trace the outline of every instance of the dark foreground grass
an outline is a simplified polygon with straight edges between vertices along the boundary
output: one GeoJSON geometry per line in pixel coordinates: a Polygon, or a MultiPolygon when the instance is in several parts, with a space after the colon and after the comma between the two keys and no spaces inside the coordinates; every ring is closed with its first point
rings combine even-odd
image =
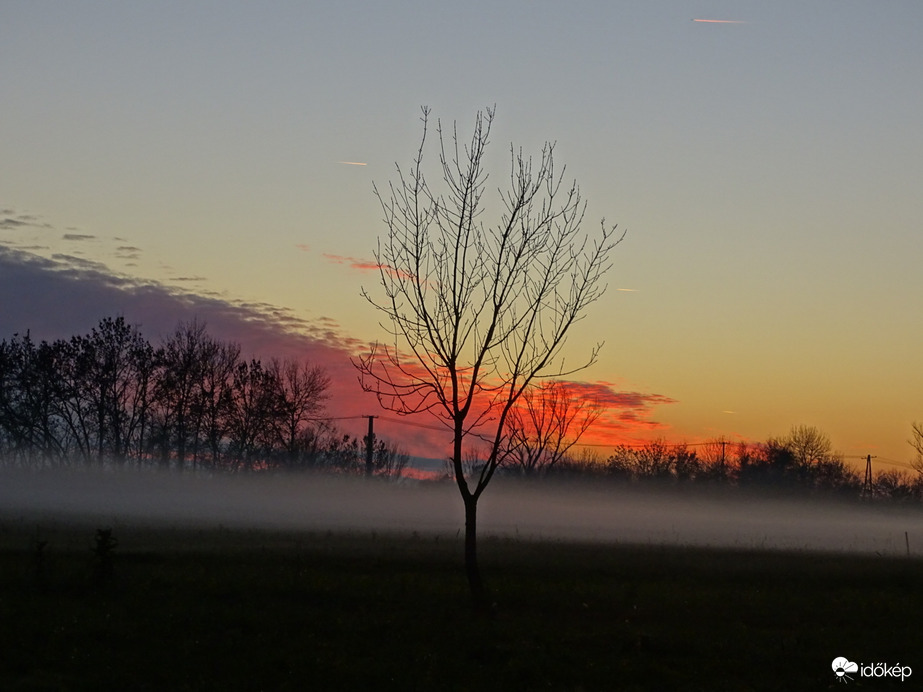
{"type": "Polygon", "coordinates": [[[0,531],[0,690],[733,690],[826,689],[839,687],[830,663],[838,655],[857,661],[909,665],[916,672],[908,682],[854,678],[850,689],[912,688],[923,678],[922,563],[910,559],[652,547],[599,546],[484,540],[483,569],[497,603],[493,616],[477,616],[470,609],[460,561],[461,545],[453,538],[211,531],[116,529],[111,576],[99,569],[92,528],[36,528],[8,523],[0,531]],[[48,541],[40,551],[34,540],[48,541]]]}

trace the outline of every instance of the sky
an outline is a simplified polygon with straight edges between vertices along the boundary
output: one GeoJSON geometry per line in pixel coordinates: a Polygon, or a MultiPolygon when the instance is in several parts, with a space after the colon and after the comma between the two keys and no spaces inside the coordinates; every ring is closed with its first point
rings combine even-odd
{"type": "Polygon", "coordinates": [[[759,441],[801,425],[818,426],[847,457],[874,454],[885,464],[911,460],[910,423],[923,419],[922,343],[923,169],[923,5],[915,0],[682,1],[486,2],[57,2],[0,0],[0,339],[30,328],[40,339],[69,336],[118,311],[154,339],[191,314],[263,355],[305,353],[338,373],[337,413],[381,413],[359,390],[347,358],[385,334],[359,287],[374,291],[373,250],[386,229],[371,186],[394,179],[395,162],[408,165],[420,140],[420,106],[469,134],[477,110],[497,105],[489,163],[494,182],[507,176],[509,143],[537,154],[548,140],[588,201],[587,231],[602,217],[628,231],[607,277],[609,290],[571,334],[568,349],[577,358],[604,340],[599,362],[578,376],[611,407],[591,439],[596,445],[656,439],[695,443],[712,437],[759,441]]]}

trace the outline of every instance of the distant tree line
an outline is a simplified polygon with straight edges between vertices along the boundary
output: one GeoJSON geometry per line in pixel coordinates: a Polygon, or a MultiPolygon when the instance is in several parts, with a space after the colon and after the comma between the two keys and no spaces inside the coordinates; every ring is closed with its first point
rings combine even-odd
{"type": "MultiPolygon", "coordinates": [[[[289,359],[245,359],[238,344],[213,338],[201,322],[182,323],[158,345],[153,345],[135,328],[119,317],[102,319],[88,334],[36,344],[28,333],[0,341],[0,463],[10,466],[45,467],[77,465],[156,465],[178,469],[206,469],[238,471],[321,468],[358,473],[366,468],[366,441],[340,434],[324,415],[331,382],[323,367],[289,359]]],[[[373,468],[380,474],[397,474],[407,462],[407,456],[380,440],[374,440],[373,468]]]]}
{"type": "MultiPolygon", "coordinates": [[[[746,488],[773,488],[790,492],[830,493],[843,497],[879,498],[906,501],[923,501],[923,424],[913,423],[910,443],[916,452],[916,460],[908,465],[910,472],[876,468],[869,482],[834,451],[829,437],[814,426],[794,426],[786,436],[771,438],[761,443],[735,441],[721,437],[700,444],[674,444],[658,441],[636,446],[618,445],[607,458],[588,451],[577,452],[580,440],[603,412],[598,403],[575,396],[564,383],[552,380],[527,390],[519,407],[511,413],[502,469],[504,474],[533,478],[558,478],[579,477],[644,483],[713,485],[746,488]]],[[[466,472],[475,474],[484,462],[475,451],[466,460],[466,472]]]]}
{"type": "MultiPolygon", "coordinates": [[[[657,482],[671,484],[723,485],[744,488],[776,488],[790,492],[826,493],[846,497],[862,497],[923,502],[923,449],[919,450],[918,462],[911,465],[916,473],[893,470],[875,470],[869,483],[839,455],[833,451],[829,437],[813,426],[794,426],[787,436],[770,439],[761,443],[735,442],[725,438],[717,438],[700,445],[673,444],[657,441],[641,446],[619,446],[606,459],[590,454],[564,456],[551,465],[536,467],[533,472],[555,477],[582,476],[614,478],[634,482],[657,482]]],[[[910,441],[915,444],[923,439],[921,434],[910,441]]],[[[512,465],[509,470],[522,471],[522,466],[512,465]]]]}
{"type": "MultiPolygon", "coordinates": [[[[184,470],[251,471],[277,469],[312,469],[361,474],[367,471],[367,439],[340,433],[324,410],[332,382],[323,367],[289,359],[245,359],[238,344],[213,338],[201,322],[182,323],[156,346],[121,317],[103,319],[88,334],[36,344],[28,333],[0,341],[0,465],[35,468],[83,465],[145,465],[184,470]]],[[[917,454],[913,473],[876,469],[870,484],[833,451],[829,438],[813,426],[796,426],[785,436],[754,444],[717,438],[698,446],[657,441],[641,446],[619,446],[607,457],[576,452],[580,438],[600,416],[601,407],[574,394],[564,383],[552,380],[529,389],[511,414],[502,467],[503,474],[547,478],[580,477],[677,484],[690,483],[817,492],[923,502],[923,425],[914,422],[910,442],[917,454]]],[[[410,459],[395,446],[377,438],[373,440],[372,469],[376,475],[399,477],[410,459]]],[[[477,473],[484,462],[474,454],[465,464],[468,473],[477,473]]]]}

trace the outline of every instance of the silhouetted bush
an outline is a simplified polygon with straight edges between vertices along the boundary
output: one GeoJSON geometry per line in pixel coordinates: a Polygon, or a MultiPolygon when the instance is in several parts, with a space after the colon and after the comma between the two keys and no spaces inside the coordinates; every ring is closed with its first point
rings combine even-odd
{"type": "Polygon", "coordinates": [[[95,537],[95,544],[92,551],[94,556],[93,583],[98,588],[109,588],[114,580],[114,552],[118,545],[118,541],[112,536],[112,529],[97,529],[95,537]]]}

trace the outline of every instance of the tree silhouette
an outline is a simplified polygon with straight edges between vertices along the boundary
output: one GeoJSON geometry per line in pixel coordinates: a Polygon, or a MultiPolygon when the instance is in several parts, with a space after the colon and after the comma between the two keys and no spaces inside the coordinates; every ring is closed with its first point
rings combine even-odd
{"type": "Polygon", "coordinates": [[[520,405],[511,409],[508,423],[512,465],[525,475],[530,475],[553,468],[579,441],[590,425],[600,417],[602,409],[596,402],[575,396],[563,381],[551,380],[530,388],[523,392],[520,405]]]}
{"type": "Polygon", "coordinates": [[[793,485],[799,481],[798,471],[800,467],[794,453],[784,442],[775,438],[771,438],[764,443],[752,446],[743,445],[738,454],[738,462],[739,466],[738,479],[742,485],[775,485],[782,486],[793,485]]]}
{"type": "Polygon", "coordinates": [[[54,381],[56,410],[81,456],[87,461],[102,463],[107,460],[125,461],[130,453],[142,443],[148,426],[153,372],[152,349],[137,329],[128,325],[122,317],[102,319],[87,335],[74,336],[68,342],[60,341],[53,343],[56,377],[54,381]]]}
{"type": "Polygon", "coordinates": [[[271,372],[263,367],[259,359],[239,362],[233,375],[231,400],[228,422],[228,434],[233,455],[243,470],[252,471],[266,461],[266,453],[272,444],[274,415],[278,401],[276,384],[271,372]]]}
{"type": "Polygon", "coordinates": [[[197,451],[199,430],[202,422],[201,389],[203,364],[207,361],[205,354],[211,349],[213,340],[207,333],[205,325],[194,320],[187,323],[180,323],[174,332],[165,341],[159,353],[160,371],[155,395],[157,408],[157,423],[161,462],[169,466],[171,452],[175,453],[177,469],[183,470],[189,450],[197,451]]]}
{"type": "Polygon", "coordinates": [[[295,465],[300,453],[304,452],[312,441],[305,434],[313,420],[323,412],[324,404],[329,395],[330,378],[322,367],[305,362],[301,363],[290,359],[281,360],[274,359],[270,361],[269,371],[276,388],[275,414],[273,422],[273,427],[278,443],[284,451],[286,465],[291,466],[295,465]]]}
{"type": "Polygon", "coordinates": [[[356,361],[363,389],[376,393],[382,406],[402,415],[428,411],[446,425],[452,436],[451,468],[465,508],[465,558],[467,579],[475,602],[482,606],[487,599],[477,562],[477,505],[502,460],[510,412],[535,378],[559,376],[582,369],[594,362],[601,344],[594,346],[587,361],[568,369],[561,356],[567,333],[606,289],[601,280],[610,263],[610,251],[623,239],[602,222],[600,233],[592,242],[580,231],[586,208],[576,184],[563,185],[564,170],[555,170],[554,144],[546,143],[537,162],[511,147],[511,171],[495,207],[488,204],[485,159],[495,109],[478,112],[470,143],[461,143],[455,125],[447,135],[437,119],[438,183],[432,185],[424,172],[430,109],[423,108],[423,138],[408,172],[397,166],[397,178],[384,194],[376,187],[387,230],[375,253],[384,299],[375,298],[363,289],[363,295],[386,319],[391,343],[374,345],[369,354],[356,361]],[[471,475],[465,475],[465,447],[473,442],[484,445],[483,461],[471,475]],[[483,220],[491,209],[499,212],[495,224],[483,220]]]}
{"type": "Polygon", "coordinates": [[[22,337],[16,335],[9,341],[0,341],[0,456],[27,464],[41,464],[54,463],[64,457],[68,450],[68,434],[59,415],[57,392],[59,380],[58,372],[59,348],[44,341],[36,345],[28,333],[22,337]]]}
{"type": "Polygon", "coordinates": [[[36,345],[28,334],[0,341],[0,464],[32,465],[142,463],[158,460],[165,467],[175,462],[176,468],[250,469],[311,464],[322,451],[323,412],[331,381],[322,367],[305,362],[272,359],[266,367],[258,359],[242,360],[238,343],[215,340],[197,320],[181,324],[156,348],[122,317],[103,318],[88,334],[36,345]]]}
{"type": "Polygon", "coordinates": [[[911,426],[912,432],[912,437],[908,442],[914,449],[916,454],[915,459],[911,462],[913,467],[919,474],[923,475],[923,423],[915,422],[911,426]]]}
{"type": "Polygon", "coordinates": [[[829,437],[824,433],[814,426],[801,425],[792,427],[789,435],[781,440],[782,444],[790,450],[799,465],[804,466],[828,459],[832,454],[832,445],[829,437]]]}
{"type": "Polygon", "coordinates": [[[207,463],[213,469],[221,466],[224,461],[224,453],[223,442],[227,439],[230,410],[233,392],[233,378],[240,360],[240,346],[233,342],[223,342],[209,338],[204,341],[199,352],[200,362],[195,408],[196,428],[193,462],[194,469],[205,460],[204,455],[207,454],[207,463]],[[200,438],[206,450],[200,452],[200,438]]]}

